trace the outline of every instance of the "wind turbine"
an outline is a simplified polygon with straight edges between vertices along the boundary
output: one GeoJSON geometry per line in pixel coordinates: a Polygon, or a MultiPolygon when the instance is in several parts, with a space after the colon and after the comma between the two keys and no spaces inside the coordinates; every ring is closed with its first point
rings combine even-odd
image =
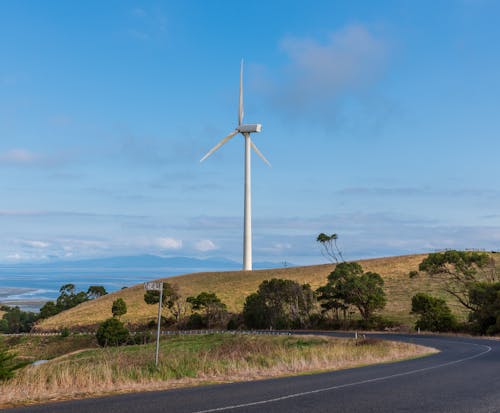
{"type": "Polygon", "coordinates": [[[252,241],[251,208],[251,147],[260,156],[265,163],[271,166],[268,161],[251,140],[251,133],[256,133],[261,132],[262,124],[243,124],[243,61],[242,59],[240,69],[239,109],[238,114],[238,125],[235,130],[223,139],[206,154],[200,161],[201,162],[207,158],[236,135],[241,134],[245,140],[245,161],[244,220],[243,259],[243,270],[252,270],[252,241]]]}

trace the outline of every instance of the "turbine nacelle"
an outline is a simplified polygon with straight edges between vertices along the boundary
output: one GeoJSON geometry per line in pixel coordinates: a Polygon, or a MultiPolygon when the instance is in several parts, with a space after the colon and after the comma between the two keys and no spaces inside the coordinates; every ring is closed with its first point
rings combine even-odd
{"type": "Polygon", "coordinates": [[[256,133],[261,132],[262,128],[262,125],[260,124],[242,124],[244,125],[239,125],[236,129],[238,132],[243,133],[256,133]]]}

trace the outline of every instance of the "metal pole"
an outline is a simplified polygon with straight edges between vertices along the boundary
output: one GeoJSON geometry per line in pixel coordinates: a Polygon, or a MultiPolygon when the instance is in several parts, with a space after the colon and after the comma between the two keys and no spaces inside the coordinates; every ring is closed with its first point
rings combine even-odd
{"type": "Polygon", "coordinates": [[[160,295],[158,311],[158,318],[156,347],[155,364],[158,368],[159,350],[160,331],[161,327],[161,311],[162,307],[163,287],[163,282],[161,282],[160,285],[160,295]]]}

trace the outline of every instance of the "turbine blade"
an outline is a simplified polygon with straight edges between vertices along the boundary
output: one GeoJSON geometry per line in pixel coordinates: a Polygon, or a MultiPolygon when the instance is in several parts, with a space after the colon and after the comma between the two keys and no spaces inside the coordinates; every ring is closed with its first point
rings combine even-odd
{"type": "Polygon", "coordinates": [[[218,149],[228,141],[232,138],[239,133],[238,130],[235,130],[223,139],[206,154],[200,161],[201,162],[202,162],[211,155],[218,149]]]}
{"type": "Polygon", "coordinates": [[[241,60],[240,73],[240,84],[239,103],[238,124],[239,125],[241,125],[243,121],[244,112],[243,107],[243,59],[241,60]]]}
{"type": "Polygon", "coordinates": [[[254,150],[269,167],[271,167],[271,164],[269,162],[260,151],[256,146],[253,141],[251,141],[251,145],[254,150]]]}

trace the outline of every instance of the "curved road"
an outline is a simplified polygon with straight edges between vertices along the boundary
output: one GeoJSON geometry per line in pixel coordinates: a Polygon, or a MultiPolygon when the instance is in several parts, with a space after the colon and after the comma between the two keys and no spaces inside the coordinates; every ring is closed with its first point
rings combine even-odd
{"type": "Polygon", "coordinates": [[[23,412],[36,413],[88,412],[97,413],[149,413],[166,412],[170,413],[249,412],[347,412],[351,413],[400,412],[451,412],[455,413],[468,412],[500,412],[500,341],[454,337],[391,335],[380,336],[389,339],[406,341],[438,348],[442,352],[428,357],[396,363],[372,366],[321,374],[239,383],[124,395],[49,404],[23,408],[5,409],[7,413],[23,412]]]}

